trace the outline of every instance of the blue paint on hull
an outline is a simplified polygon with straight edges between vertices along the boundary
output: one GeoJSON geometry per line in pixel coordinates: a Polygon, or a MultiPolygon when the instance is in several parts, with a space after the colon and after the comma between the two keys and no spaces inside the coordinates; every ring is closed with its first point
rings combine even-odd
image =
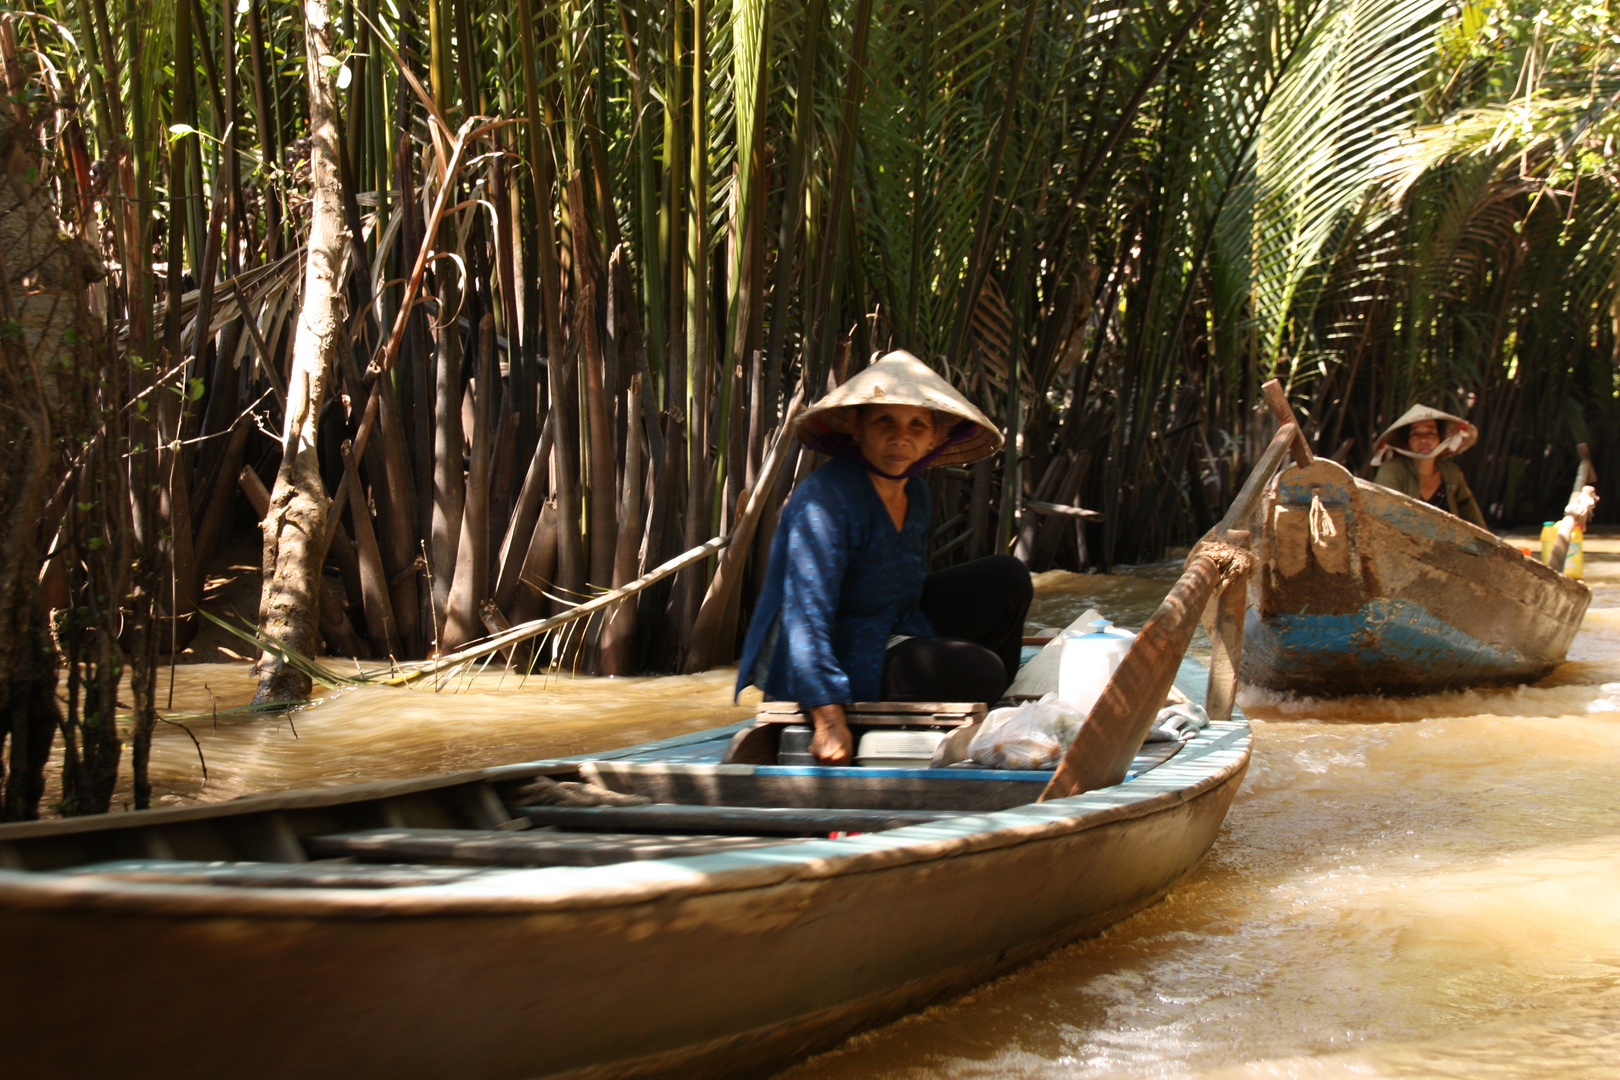
{"type": "Polygon", "coordinates": [[[1542,677],[1555,666],[1540,658],[1480,640],[1413,603],[1380,597],[1347,614],[1275,614],[1263,620],[1252,608],[1246,614],[1242,677],[1258,685],[1316,696],[1352,694],[1416,694],[1487,684],[1530,682],[1542,677]]]}

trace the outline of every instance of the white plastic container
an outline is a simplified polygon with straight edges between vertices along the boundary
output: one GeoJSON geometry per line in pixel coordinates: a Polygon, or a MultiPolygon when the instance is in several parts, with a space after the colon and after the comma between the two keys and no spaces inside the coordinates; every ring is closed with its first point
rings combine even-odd
{"type": "Polygon", "coordinates": [[[1083,634],[1071,633],[1065,636],[1058,680],[1058,697],[1074,706],[1081,715],[1088,715],[1098,700],[1129,649],[1135,635],[1122,629],[1114,628],[1108,620],[1100,619],[1089,624],[1090,632],[1083,634]]]}
{"type": "Polygon", "coordinates": [[[871,729],[862,735],[856,751],[855,764],[865,767],[929,768],[935,750],[946,737],[947,732],[935,730],[871,729]]]}

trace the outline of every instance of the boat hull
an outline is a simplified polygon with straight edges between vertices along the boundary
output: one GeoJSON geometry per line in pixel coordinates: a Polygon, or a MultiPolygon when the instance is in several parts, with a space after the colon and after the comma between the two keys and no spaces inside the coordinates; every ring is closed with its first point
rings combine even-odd
{"type": "Polygon", "coordinates": [[[1482,685],[1536,682],[1564,660],[1591,597],[1585,585],[1556,573],[1489,532],[1399,493],[1356,479],[1334,462],[1319,459],[1312,466],[1283,470],[1253,527],[1261,566],[1251,583],[1245,627],[1242,678],[1255,686],[1315,696],[1430,693],[1482,685]]]}
{"type": "Polygon", "coordinates": [[[1249,760],[1247,726],[1234,724],[1164,765],[1125,784],[1069,799],[783,848],[607,866],[518,871],[446,886],[384,890],[216,889],[0,871],[0,953],[8,971],[41,973],[0,1016],[0,1034],[17,1075],[64,1077],[111,1071],[128,1076],[569,1078],[752,1075],[768,1071],[940,996],[975,984],[1119,920],[1162,896],[1208,852],[1249,760]],[[105,995],[113,984],[126,990],[123,1000],[94,1016],[94,1038],[85,1037],[84,989],[105,995]]]}

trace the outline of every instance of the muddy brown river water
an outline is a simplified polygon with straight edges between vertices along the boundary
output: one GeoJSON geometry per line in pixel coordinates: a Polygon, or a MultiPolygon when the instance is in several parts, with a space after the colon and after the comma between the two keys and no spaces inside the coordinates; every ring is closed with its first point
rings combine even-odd
{"type": "MultiPolygon", "coordinates": [[[[1586,570],[1594,601],[1567,663],[1537,687],[1414,698],[1322,702],[1248,693],[1240,701],[1255,723],[1254,757],[1248,776],[1210,858],[1161,904],[1009,977],[855,1040],[787,1071],[782,1080],[970,1078],[1620,1078],[1620,539],[1589,540],[1586,570]]],[[[206,755],[210,778],[204,783],[186,734],[166,727],[158,735],[153,771],[162,803],[216,800],[257,791],[420,774],[599,749],[742,719],[754,699],[731,706],[729,670],[696,677],[527,680],[487,674],[450,692],[367,689],[343,690],[292,716],[188,720],[206,755]]],[[[1115,575],[1042,575],[1032,622],[1059,625],[1093,603],[1125,625],[1138,625],[1170,586],[1176,568],[1162,565],[1115,575]]],[[[173,709],[202,711],[242,703],[253,689],[242,666],[198,665],[178,669],[173,709]]]]}

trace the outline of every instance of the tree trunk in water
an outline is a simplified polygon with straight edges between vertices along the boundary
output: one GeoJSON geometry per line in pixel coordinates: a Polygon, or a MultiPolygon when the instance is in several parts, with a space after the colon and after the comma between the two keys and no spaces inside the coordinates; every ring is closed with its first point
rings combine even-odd
{"type": "Polygon", "coordinates": [[[513,602],[511,621],[517,623],[532,621],[540,617],[547,604],[545,592],[555,590],[553,582],[557,572],[559,537],[557,502],[552,498],[543,505],[535,522],[518,579],[517,594],[513,602]]]}
{"type": "MultiPolygon", "coordinates": [[[[437,330],[438,342],[435,367],[433,492],[428,550],[433,624],[430,628],[434,654],[439,653],[459,544],[465,496],[465,445],[462,421],[464,387],[461,377],[462,353],[459,323],[450,318],[437,330]]],[[[449,273],[438,290],[441,310],[456,310],[461,296],[449,273]]]]}
{"type": "MultiPolygon", "coordinates": [[[[639,576],[639,556],[642,534],[642,496],[640,418],[641,375],[632,376],[626,397],[626,431],[625,456],[612,588],[619,589],[639,576]]],[[[600,640],[599,663],[601,675],[620,676],[634,674],[635,662],[636,601],[632,598],[622,602],[611,610],[600,640]]]]}
{"type": "Polygon", "coordinates": [[[618,528],[614,494],[615,440],[607,402],[608,393],[604,384],[605,361],[595,322],[595,289],[588,285],[581,290],[577,325],[586,380],[589,437],[587,465],[590,551],[590,582],[601,587],[614,579],[618,528]]]}
{"type": "Polygon", "coordinates": [[[381,443],[385,480],[383,484],[389,495],[382,541],[382,552],[391,592],[391,605],[402,647],[412,656],[422,648],[417,577],[414,568],[417,556],[413,543],[416,532],[415,487],[404,430],[389,373],[378,374],[379,408],[377,436],[381,443]]]}
{"type": "Polygon", "coordinates": [[[547,495],[547,477],[551,451],[550,423],[548,419],[526,474],[516,506],[509,518],[506,533],[501,546],[499,565],[493,599],[498,607],[510,617],[513,600],[518,591],[520,574],[541,507],[547,495]]]}
{"type": "Polygon", "coordinates": [[[46,614],[37,589],[39,514],[50,487],[50,447],[52,436],[37,350],[9,335],[0,341],[0,408],[5,434],[0,437],[0,464],[6,481],[0,492],[0,701],[0,750],[9,750],[9,760],[0,763],[0,775],[6,779],[0,820],[35,819],[43,787],[43,771],[58,720],[55,693],[57,674],[46,614]]]}
{"type": "MultiPolygon", "coordinates": [[[[333,52],[329,0],[305,0],[311,123],[312,206],[302,310],[297,324],[282,444],[282,459],[264,523],[264,581],[260,610],[259,635],[281,649],[313,656],[317,644],[321,570],[329,500],[321,479],[317,454],[317,420],[343,325],[339,308],[338,275],[348,238],[340,194],[333,69],[321,62],[333,52]]],[[[268,648],[259,661],[259,684],[254,704],[302,699],[309,695],[312,680],[274,650],[268,648]]]]}
{"type": "Polygon", "coordinates": [[[553,433],[553,499],[557,506],[558,540],[558,566],[555,582],[563,598],[557,605],[559,609],[578,603],[583,598],[585,570],[580,529],[579,464],[576,418],[577,385],[573,379],[571,348],[548,356],[550,403],[549,415],[553,433]]]}
{"type": "Polygon", "coordinates": [[[0,107],[0,264],[4,285],[0,292],[0,738],[1,820],[35,819],[43,789],[43,772],[59,717],[56,700],[57,666],[46,611],[38,589],[44,508],[55,482],[53,419],[64,411],[62,374],[82,373],[87,332],[85,286],[96,260],[62,233],[21,100],[22,79],[8,15],[0,18],[7,99],[0,107]]]}
{"type": "Polygon", "coordinates": [[[477,609],[490,596],[489,573],[489,483],[491,467],[491,427],[495,372],[495,340],[493,315],[485,312],[479,324],[475,403],[470,471],[467,480],[454,575],[447,597],[445,625],[440,644],[440,655],[454,651],[485,633],[477,609]]]}
{"type": "Polygon", "coordinates": [[[342,484],[348,488],[347,505],[354,534],[354,543],[361,583],[361,596],[371,650],[377,656],[398,657],[402,651],[382,556],[358,476],[358,465],[349,442],[345,442],[341,449],[344,471],[342,484]]]}

